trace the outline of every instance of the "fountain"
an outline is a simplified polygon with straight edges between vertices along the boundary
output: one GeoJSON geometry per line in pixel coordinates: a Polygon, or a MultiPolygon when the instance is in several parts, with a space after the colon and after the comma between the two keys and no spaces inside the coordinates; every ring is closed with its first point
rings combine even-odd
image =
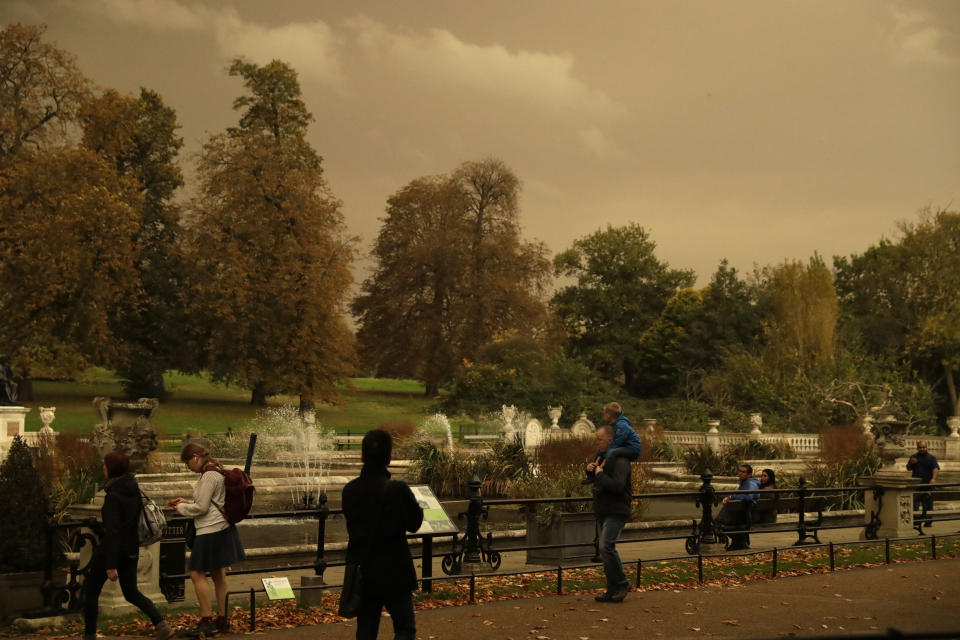
{"type": "Polygon", "coordinates": [[[247,430],[258,433],[267,448],[274,447],[277,451],[277,460],[281,462],[288,477],[295,481],[290,486],[291,506],[296,509],[314,509],[320,502],[320,496],[325,492],[330,460],[324,453],[332,450],[331,440],[334,431],[325,432],[316,422],[315,412],[307,411],[301,416],[297,409],[289,405],[259,411],[257,417],[248,423],[247,430]]]}
{"type": "Polygon", "coordinates": [[[451,426],[446,415],[441,412],[438,412],[426,420],[420,429],[430,434],[436,434],[438,431],[441,436],[445,436],[448,451],[451,452],[454,450],[454,445],[451,426]]]}

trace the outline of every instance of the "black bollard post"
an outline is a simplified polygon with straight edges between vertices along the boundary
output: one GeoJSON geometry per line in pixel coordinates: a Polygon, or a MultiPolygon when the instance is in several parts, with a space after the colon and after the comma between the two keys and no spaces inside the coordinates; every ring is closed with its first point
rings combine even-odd
{"type": "Polygon", "coordinates": [[[249,592],[250,600],[250,610],[249,629],[251,632],[255,630],[256,626],[256,606],[255,591],[253,587],[251,587],[249,592]]]}
{"type": "Polygon", "coordinates": [[[558,565],[557,570],[557,595],[563,595],[563,576],[562,572],[563,570],[562,565],[558,565]]]}
{"type": "Polygon", "coordinates": [[[478,477],[475,473],[468,484],[469,490],[469,502],[467,514],[467,526],[464,557],[464,562],[476,565],[482,561],[482,541],[480,531],[480,518],[486,514],[480,493],[481,483],[478,477]]]}
{"type": "Polygon", "coordinates": [[[422,588],[425,593],[432,593],[433,580],[432,579],[433,547],[433,536],[427,535],[422,538],[422,588]]]}
{"type": "Polygon", "coordinates": [[[325,560],[325,527],[329,512],[329,508],[327,504],[328,498],[325,491],[319,496],[319,507],[317,512],[318,528],[317,550],[314,565],[315,575],[320,577],[321,581],[328,563],[325,560]]]}
{"type": "Polygon", "coordinates": [[[708,468],[701,476],[702,483],[696,501],[696,506],[701,507],[702,514],[699,531],[699,544],[713,544],[719,541],[714,521],[712,515],[712,508],[715,506],[717,499],[712,483],[713,474],[708,468]]]}
{"type": "Polygon", "coordinates": [[[54,543],[54,538],[56,530],[56,523],[53,518],[53,511],[47,511],[47,517],[44,528],[45,540],[45,549],[44,580],[41,586],[41,590],[43,598],[43,612],[47,615],[53,615],[57,609],[54,603],[54,594],[56,590],[53,583],[54,543]]]}

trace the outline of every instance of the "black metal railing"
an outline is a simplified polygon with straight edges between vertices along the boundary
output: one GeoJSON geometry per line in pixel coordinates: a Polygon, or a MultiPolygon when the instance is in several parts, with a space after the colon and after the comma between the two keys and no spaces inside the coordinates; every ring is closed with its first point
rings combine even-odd
{"type": "MultiPolygon", "coordinates": [[[[469,485],[468,508],[457,517],[466,523],[462,533],[409,535],[408,539],[421,541],[421,553],[413,557],[422,560],[421,582],[424,590],[431,593],[435,582],[450,580],[474,580],[478,578],[540,572],[544,569],[496,574],[504,554],[585,546],[583,541],[554,544],[494,546],[493,531],[483,532],[482,522],[488,518],[491,507],[514,506],[527,509],[542,505],[591,502],[589,497],[506,499],[484,499],[480,494],[480,481],[475,477],[469,485]],[[433,576],[434,540],[451,539],[446,550],[440,549],[441,569],[448,577],[433,576]],[[469,564],[470,574],[461,573],[469,564]],[[492,571],[477,571],[488,566],[492,571]]],[[[712,511],[725,496],[746,493],[739,490],[717,490],[713,485],[713,475],[708,471],[701,475],[701,485],[697,491],[635,494],[634,500],[689,499],[700,510],[701,518],[691,520],[691,531],[685,534],[620,539],[621,543],[637,544],[645,542],[681,540],[687,555],[675,559],[696,555],[702,571],[703,558],[713,556],[701,553],[704,544],[726,543],[732,534],[797,533],[796,546],[823,547],[816,534],[818,530],[863,528],[869,541],[872,532],[875,540],[879,517],[875,512],[867,523],[824,526],[820,517],[814,524],[805,519],[812,502],[824,502],[819,498],[872,490],[882,499],[882,488],[845,487],[811,488],[801,477],[796,487],[761,491],[764,496],[793,496],[797,519],[796,525],[733,529],[718,526],[712,511]]],[[[83,578],[89,569],[89,562],[80,567],[80,557],[92,557],[101,534],[97,520],[90,519],[58,523],[51,522],[47,529],[47,565],[45,569],[43,614],[52,615],[80,610],[83,604],[83,578]],[[56,567],[54,548],[56,544],[66,545],[70,549],[67,580],[61,585],[54,578],[56,567]],[[90,554],[79,552],[91,544],[90,554]]],[[[317,508],[249,514],[249,520],[273,518],[315,519],[317,524],[317,545],[312,564],[233,570],[228,574],[235,575],[311,570],[322,579],[327,568],[345,565],[342,559],[332,560],[327,555],[326,524],[329,517],[343,514],[342,509],[329,509],[326,495],[322,494],[317,508]]],[[[187,518],[171,517],[160,545],[160,589],[169,600],[182,599],[186,579],[183,531],[187,518]]],[[[921,523],[960,520],[960,516],[931,515],[923,502],[921,512],[914,517],[919,535],[924,535],[921,523]]],[[[563,571],[577,568],[557,566],[558,589],[562,589],[563,571]]],[[[960,487],[960,483],[946,484],[928,485],[933,490],[960,487]]],[[[338,588],[338,584],[324,584],[317,587],[301,587],[297,589],[338,588]]],[[[772,551],[773,574],[777,573],[777,548],[772,551]]],[[[936,558],[936,536],[929,536],[933,554],[936,558]]],[[[637,579],[639,584],[642,563],[637,560],[637,579]]],[[[832,569],[834,543],[829,543],[832,569]]],[[[597,542],[595,535],[593,542],[595,553],[597,542]]]]}

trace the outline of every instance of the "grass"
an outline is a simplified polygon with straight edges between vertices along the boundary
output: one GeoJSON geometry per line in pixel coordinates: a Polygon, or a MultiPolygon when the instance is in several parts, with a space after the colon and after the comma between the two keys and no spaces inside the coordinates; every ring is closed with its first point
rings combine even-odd
{"type": "MultiPolygon", "coordinates": [[[[223,432],[229,427],[239,430],[257,415],[258,408],[249,404],[250,396],[249,390],[234,385],[230,386],[211,382],[208,377],[171,372],[164,377],[171,396],[155,412],[154,421],[162,437],[176,438],[186,433],[202,433],[223,432]]],[[[417,426],[436,410],[437,400],[423,397],[423,385],[417,381],[359,378],[353,380],[354,389],[344,389],[340,405],[318,405],[316,413],[320,424],[339,433],[361,433],[382,423],[409,420],[417,426]]],[[[99,395],[121,400],[123,395],[119,379],[110,371],[100,368],[88,370],[83,380],[74,382],[38,380],[34,382],[34,399],[29,406],[55,406],[57,410],[53,428],[59,432],[87,434],[100,420],[93,410],[92,399],[99,395]]],[[[285,404],[297,406],[298,398],[291,396],[275,396],[268,399],[268,405],[274,407],[285,404]]],[[[26,429],[36,431],[41,427],[38,411],[34,410],[27,414],[26,429]]]]}

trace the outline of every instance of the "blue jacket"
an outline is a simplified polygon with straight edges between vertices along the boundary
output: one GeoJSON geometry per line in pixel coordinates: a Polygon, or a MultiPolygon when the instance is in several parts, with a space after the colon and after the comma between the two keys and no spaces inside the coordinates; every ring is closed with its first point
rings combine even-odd
{"type": "MultiPolygon", "coordinates": [[[[739,491],[760,490],[760,484],[758,479],[751,477],[741,481],[738,487],[739,491]]],[[[730,496],[730,500],[754,500],[758,498],[758,493],[738,493],[730,496]]]]}
{"type": "Polygon", "coordinates": [[[632,450],[639,456],[642,448],[642,442],[633,428],[630,420],[622,413],[615,421],[613,425],[614,431],[614,438],[610,449],[625,448],[632,450]]]}

